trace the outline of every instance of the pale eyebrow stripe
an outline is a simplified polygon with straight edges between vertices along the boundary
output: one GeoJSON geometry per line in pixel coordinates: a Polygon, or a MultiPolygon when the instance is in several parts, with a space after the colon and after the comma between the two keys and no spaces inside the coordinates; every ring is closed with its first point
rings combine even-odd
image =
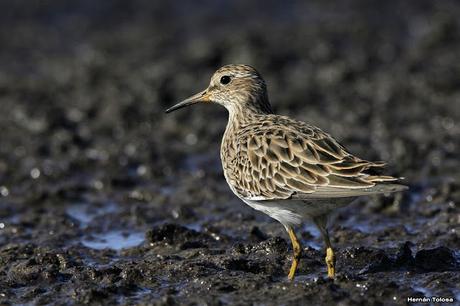
{"type": "Polygon", "coordinates": [[[253,74],[249,73],[241,73],[243,74],[239,74],[236,76],[243,77],[257,78],[257,76],[253,74]]]}

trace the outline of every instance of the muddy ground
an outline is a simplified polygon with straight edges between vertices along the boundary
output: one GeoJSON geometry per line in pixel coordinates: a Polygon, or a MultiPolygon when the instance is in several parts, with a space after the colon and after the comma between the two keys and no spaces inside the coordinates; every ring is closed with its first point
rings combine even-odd
{"type": "Polygon", "coordinates": [[[243,1],[205,1],[167,4],[148,1],[24,1],[1,1],[0,7],[0,305],[71,304],[207,305],[305,305],[309,304],[372,305],[405,304],[407,297],[444,296],[460,301],[460,157],[460,3],[453,1],[348,1],[335,4],[318,1],[269,1],[262,3],[243,1]],[[388,174],[404,176],[409,192],[388,197],[363,198],[338,212],[331,225],[332,241],[337,250],[338,278],[333,282],[326,279],[321,238],[310,224],[298,229],[305,249],[295,282],[286,281],[291,258],[290,242],[281,225],[246,206],[231,193],[223,178],[219,157],[219,144],[227,119],[225,110],[217,106],[199,106],[169,115],[163,113],[165,108],[205,87],[213,70],[226,63],[246,63],[255,66],[267,80],[274,110],[317,125],[331,133],[357,155],[367,159],[389,161],[388,174]]]}

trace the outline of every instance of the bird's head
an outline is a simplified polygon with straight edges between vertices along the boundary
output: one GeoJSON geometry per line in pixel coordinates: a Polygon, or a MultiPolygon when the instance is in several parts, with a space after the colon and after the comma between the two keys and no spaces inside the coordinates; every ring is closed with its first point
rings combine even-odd
{"type": "Polygon", "coordinates": [[[204,90],[188,98],[166,110],[167,113],[174,111],[183,107],[198,103],[216,103],[225,107],[231,112],[243,111],[261,113],[272,113],[271,107],[268,98],[266,84],[260,75],[253,67],[246,65],[227,65],[218,69],[211,78],[209,86],[204,90]]]}

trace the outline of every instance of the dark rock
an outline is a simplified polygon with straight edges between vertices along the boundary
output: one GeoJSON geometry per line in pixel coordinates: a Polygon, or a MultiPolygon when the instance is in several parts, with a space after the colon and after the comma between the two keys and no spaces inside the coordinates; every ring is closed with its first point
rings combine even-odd
{"type": "Polygon", "coordinates": [[[288,247],[287,243],[283,238],[277,237],[272,237],[260,242],[253,244],[248,244],[238,243],[233,246],[232,250],[237,253],[244,254],[262,253],[265,254],[274,254],[278,255],[283,256],[288,252],[288,247]]]}
{"type": "Polygon", "coordinates": [[[368,261],[371,262],[360,272],[363,273],[372,273],[384,271],[390,271],[393,267],[393,263],[391,259],[386,255],[384,251],[380,250],[373,252],[369,255],[368,261]]]}
{"type": "Polygon", "coordinates": [[[192,240],[194,241],[187,241],[180,245],[180,249],[184,250],[188,249],[201,248],[206,248],[207,246],[208,245],[200,241],[192,240]]]}
{"type": "Polygon", "coordinates": [[[172,245],[181,244],[183,249],[191,248],[200,247],[199,245],[204,245],[200,240],[210,240],[210,237],[206,234],[198,232],[176,224],[168,223],[154,228],[146,232],[146,238],[148,241],[153,243],[158,242],[164,242],[172,245]]]}
{"type": "Polygon", "coordinates": [[[453,251],[446,247],[441,246],[433,249],[424,249],[417,252],[415,258],[415,265],[419,268],[425,271],[450,271],[459,270],[460,266],[455,255],[453,251]]]}
{"type": "Polygon", "coordinates": [[[405,242],[407,243],[402,244],[399,249],[394,260],[394,265],[398,267],[400,266],[409,267],[413,265],[414,263],[414,257],[412,256],[412,252],[410,247],[411,243],[409,242],[405,242]]]}
{"type": "Polygon", "coordinates": [[[267,239],[269,237],[261,231],[257,226],[253,226],[250,232],[250,237],[257,241],[262,241],[267,239]]]}
{"type": "Polygon", "coordinates": [[[260,271],[260,267],[257,262],[253,262],[249,260],[242,258],[231,258],[233,259],[226,260],[223,265],[225,269],[240,271],[255,273],[261,272],[260,271]]]}

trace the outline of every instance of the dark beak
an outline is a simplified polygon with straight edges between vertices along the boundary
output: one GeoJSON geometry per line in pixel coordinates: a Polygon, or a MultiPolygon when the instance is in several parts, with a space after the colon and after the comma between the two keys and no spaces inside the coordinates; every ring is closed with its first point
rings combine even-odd
{"type": "Polygon", "coordinates": [[[169,108],[164,112],[169,113],[171,112],[187,106],[201,102],[210,102],[209,96],[207,92],[207,90],[205,90],[188,98],[169,108]]]}

